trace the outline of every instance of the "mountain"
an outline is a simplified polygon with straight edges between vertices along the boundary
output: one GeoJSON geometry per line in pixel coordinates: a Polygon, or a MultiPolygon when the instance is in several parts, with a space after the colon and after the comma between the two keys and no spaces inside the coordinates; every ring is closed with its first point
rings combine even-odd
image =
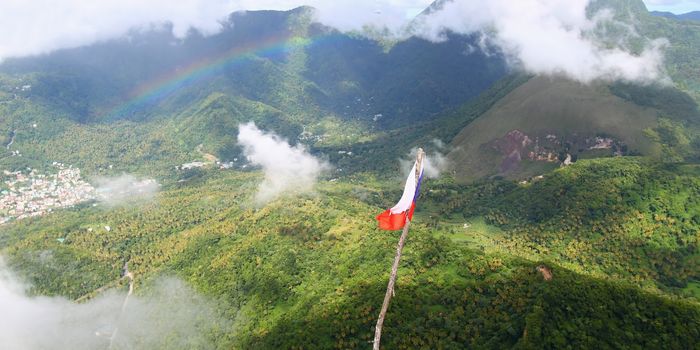
{"type": "MultiPolygon", "coordinates": [[[[561,78],[535,77],[508,94],[493,101],[491,108],[460,131],[452,141],[453,150],[450,155],[459,179],[466,181],[473,181],[488,176],[505,176],[516,180],[539,175],[557,167],[569,157],[571,162],[581,158],[621,155],[643,155],[666,161],[697,161],[700,154],[699,121],[700,81],[695,74],[686,74],[699,70],[698,60],[693,59],[700,49],[700,26],[693,22],[676,22],[649,15],[640,1],[600,1],[593,2],[591,9],[610,7],[614,9],[618,21],[626,21],[647,38],[664,37],[670,44],[666,51],[666,70],[675,84],[639,85],[624,83],[600,83],[583,85],[561,78]]],[[[470,120],[468,107],[464,112],[455,112],[470,120]]]]}
{"type": "Polygon", "coordinates": [[[628,21],[633,18],[640,19],[645,19],[649,17],[649,13],[643,0],[592,0],[587,7],[587,13],[590,15],[595,13],[603,9],[611,10],[618,19],[622,18],[628,21]]]}
{"type": "Polygon", "coordinates": [[[652,11],[651,14],[655,16],[663,17],[672,19],[681,20],[693,20],[697,21],[700,20],[700,11],[695,11],[682,14],[675,14],[670,12],[656,11],[652,11]]]}
{"type": "Polygon", "coordinates": [[[295,142],[303,131],[327,137],[311,146],[335,145],[350,132],[353,139],[427,120],[478,95],[507,74],[508,70],[502,57],[475,52],[464,56],[464,48],[476,43],[477,38],[454,35],[442,44],[414,38],[390,46],[360,36],[343,34],[310,21],[309,7],[286,12],[272,11],[233,13],[221,33],[209,37],[193,34],[182,40],[175,39],[168,28],[134,33],[125,38],[37,57],[7,60],[0,67],[0,85],[6,96],[1,107],[6,118],[0,121],[0,128],[9,131],[16,130],[16,146],[24,149],[24,156],[41,161],[62,159],[92,172],[112,164],[130,172],[144,165],[144,154],[128,140],[157,146],[148,153],[162,154],[161,159],[149,159],[149,166],[168,169],[198,154],[194,150],[201,144],[204,150],[224,160],[240,158],[240,149],[234,146],[238,123],[251,120],[295,142]],[[86,152],[76,153],[73,141],[84,142],[68,136],[81,129],[90,135],[103,134],[112,141],[86,152]],[[176,144],[163,138],[164,129],[181,140],[176,144]],[[131,156],[113,152],[115,148],[142,153],[131,156]],[[141,136],[131,137],[132,124],[138,124],[141,136]],[[38,123],[38,128],[25,128],[38,123]]]}
{"type": "Polygon", "coordinates": [[[416,38],[400,42],[387,48],[377,42],[357,36],[350,36],[310,22],[309,8],[301,8],[287,12],[249,12],[232,14],[221,33],[208,37],[193,34],[182,40],[173,37],[169,28],[144,32],[135,32],[127,38],[82,48],[65,50],[37,58],[8,60],[0,66],[0,72],[17,75],[34,74],[36,82],[28,95],[30,99],[56,105],[81,121],[112,119],[148,118],[151,114],[172,112],[166,104],[175,94],[170,91],[157,91],[157,98],[121,111],[109,110],[117,103],[134,98],[133,94],[155,92],[142,90],[164,88],[156,84],[178,84],[178,103],[188,104],[198,100],[198,96],[187,96],[190,90],[210,90],[223,89],[251,100],[259,100],[281,110],[301,107],[293,105],[306,100],[329,112],[348,117],[371,117],[375,114],[386,113],[385,123],[399,123],[401,118],[412,118],[434,114],[448,107],[457,105],[481,92],[506,73],[505,63],[497,57],[487,57],[483,54],[461,55],[465,47],[476,42],[477,38],[455,36],[444,43],[435,44],[416,38]],[[292,79],[288,82],[305,88],[296,95],[280,96],[269,83],[292,79]],[[70,98],[74,106],[62,106],[57,96],[70,98]],[[250,78],[262,76],[270,77],[268,82],[250,78]],[[381,105],[382,101],[391,101],[389,105],[381,105]],[[282,101],[293,106],[281,106],[282,101]]]}

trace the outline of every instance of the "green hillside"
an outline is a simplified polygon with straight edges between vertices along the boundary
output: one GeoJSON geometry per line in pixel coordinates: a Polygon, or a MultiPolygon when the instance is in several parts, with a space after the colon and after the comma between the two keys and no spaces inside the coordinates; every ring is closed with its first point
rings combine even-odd
{"type": "Polygon", "coordinates": [[[343,34],[335,30],[312,22],[309,8],[302,7],[287,12],[265,11],[250,11],[232,14],[221,33],[208,37],[193,35],[181,40],[174,38],[169,29],[133,33],[133,38],[109,41],[84,48],[64,50],[40,57],[7,60],[0,65],[0,71],[33,87],[22,94],[33,102],[65,113],[69,118],[83,122],[128,119],[142,120],[176,113],[185,107],[199,102],[202,93],[218,91],[264,103],[293,114],[334,114],[347,119],[371,120],[375,114],[386,114],[380,125],[397,127],[398,123],[423,118],[459,104],[477,95],[507,73],[502,57],[478,53],[463,55],[464,46],[477,42],[478,38],[457,35],[443,43],[433,43],[416,38],[401,42],[387,49],[382,43],[359,36],[343,34]],[[144,86],[160,89],[162,79],[168,86],[153,96],[123,108],[122,104],[138,95],[144,86]],[[199,67],[190,75],[179,72],[193,66],[199,67]],[[212,57],[220,59],[209,63],[212,57]]]}
{"type": "Polygon", "coordinates": [[[241,158],[236,144],[237,124],[253,120],[261,127],[283,136],[293,143],[302,142],[313,148],[346,147],[384,137],[387,132],[426,122],[446,109],[456,107],[483,92],[507,73],[502,57],[481,54],[463,55],[463,47],[478,39],[456,35],[446,42],[434,43],[415,38],[387,47],[381,43],[358,36],[343,34],[310,21],[309,8],[300,8],[287,12],[263,11],[232,14],[224,31],[209,37],[193,35],[178,42],[167,29],[134,34],[130,40],[114,40],[83,48],[64,50],[44,56],[7,60],[0,65],[0,129],[5,136],[16,130],[14,149],[22,151],[22,160],[10,156],[12,149],[0,149],[0,165],[11,170],[24,168],[27,161],[35,168],[57,161],[78,166],[89,174],[105,174],[104,168],[170,178],[173,166],[200,159],[203,151],[225,161],[241,158]],[[210,57],[226,57],[210,63],[210,57]]]}
{"type": "Polygon", "coordinates": [[[676,86],[693,97],[696,102],[700,102],[700,63],[696,58],[700,53],[700,21],[680,21],[664,17],[654,16],[648,12],[642,0],[595,0],[589,8],[589,12],[602,8],[612,8],[615,12],[616,19],[632,26],[640,36],[624,37],[620,39],[628,42],[633,47],[640,47],[648,39],[663,38],[667,40],[669,44],[665,51],[665,66],[671,78],[676,86]]]}
{"type": "MultiPolygon", "coordinates": [[[[578,347],[641,347],[692,348],[700,334],[700,298],[691,287],[698,281],[697,218],[700,177],[696,166],[669,167],[638,159],[611,159],[599,161],[582,161],[529,186],[520,187],[507,182],[489,182],[471,186],[456,185],[449,180],[429,181],[402,264],[396,297],[386,323],[385,346],[392,348],[438,347],[557,348],[566,344],[578,347]],[[546,282],[536,268],[544,263],[553,273],[553,279],[546,282]]],[[[230,327],[211,335],[221,348],[364,348],[373,335],[372,327],[382,299],[396,235],[376,230],[372,217],[395,198],[395,190],[384,192],[388,185],[370,180],[322,183],[316,195],[298,199],[281,199],[257,211],[246,206],[258,180],[257,174],[211,172],[195,183],[168,187],[151,203],[143,207],[106,210],[89,206],[61,212],[36,220],[21,221],[4,229],[0,239],[12,266],[33,282],[35,293],[64,295],[77,299],[105,285],[119,285],[121,266],[127,260],[142,294],[150,280],[162,275],[178,275],[207,297],[217,300],[219,315],[231,322],[230,327]]]]}

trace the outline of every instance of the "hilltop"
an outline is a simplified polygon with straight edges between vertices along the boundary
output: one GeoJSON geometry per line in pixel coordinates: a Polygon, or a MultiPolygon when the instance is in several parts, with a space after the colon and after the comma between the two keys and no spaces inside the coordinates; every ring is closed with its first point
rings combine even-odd
{"type": "Polygon", "coordinates": [[[669,12],[656,11],[652,11],[651,14],[657,16],[669,18],[679,20],[696,20],[696,21],[700,20],[700,11],[696,11],[680,14],[676,14],[669,12]]]}

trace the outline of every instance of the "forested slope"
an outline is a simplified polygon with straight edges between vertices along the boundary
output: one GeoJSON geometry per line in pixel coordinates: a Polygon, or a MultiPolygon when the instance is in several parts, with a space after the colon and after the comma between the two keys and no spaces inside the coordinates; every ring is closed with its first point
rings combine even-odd
{"type": "MultiPolygon", "coordinates": [[[[582,161],[525,187],[498,181],[466,186],[447,180],[427,181],[399,275],[397,294],[386,322],[385,346],[396,348],[429,347],[558,348],[566,344],[579,347],[636,347],[693,348],[700,333],[700,298],[693,286],[698,284],[698,204],[695,200],[700,189],[697,166],[666,166],[639,159],[617,159],[582,161]],[[554,275],[548,282],[537,269],[543,264],[554,275]]],[[[4,229],[0,240],[13,266],[34,282],[35,292],[80,297],[107,284],[117,285],[124,260],[137,277],[137,292],[151,279],[164,274],[178,276],[218,303],[221,316],[232,321],[231,327],[211,336],[221,347],[250,348],[363,348],[373,335],[373,327],[384,290],[396,235],[376,230],[372,218],[395,198],[397,189],[384,193],[385,184],[366,178],[322,183],[317,194],[297,199],[281,199],[257,211],[247,206],[258,179],[255,174],[207,172],[195,182],[168,188],[145,207],[106,210],[86,206],[40,219],[19,222],[4,229]]]]}

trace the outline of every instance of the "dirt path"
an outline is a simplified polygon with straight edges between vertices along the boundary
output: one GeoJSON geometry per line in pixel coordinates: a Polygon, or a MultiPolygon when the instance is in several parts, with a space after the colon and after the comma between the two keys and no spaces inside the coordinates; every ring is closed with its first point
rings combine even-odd
{"type": "Polygon", "coordinates": [[[134,287],[134,277],[133,273],[129,272],[128,267],[128,261],[124,265],[124,269],[123,278],[129,278],[129,289],[127,294],[122,305],[119,316],[117,320],[116,326],[110,338],[109,349],[113,349],[114,342],[117,336],[119,330],[118,326],[122,317],[126,311],[129,299],[133,293],[134,287]]]}
{"type": "Polygon", "coordinates": [[[11,146],[15,141],[16,135],[16,130],[13,130],[11,134],[11,138],[10,142],[6,145],[6,149],[8,149],[9,150],[11,146]]]}

